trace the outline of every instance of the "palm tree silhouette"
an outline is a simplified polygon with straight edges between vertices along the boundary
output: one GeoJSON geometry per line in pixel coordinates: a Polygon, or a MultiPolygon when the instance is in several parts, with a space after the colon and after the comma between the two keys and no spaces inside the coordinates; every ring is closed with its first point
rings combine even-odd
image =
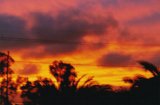
{"type": "Polygon", "coordinates": [[[160,73],[158,69],[158,67],[157,67],[153,64],[146,61],[138,61],[140,65],[141,64],[142,65],[144,69],[150,71],[153,75],[154,76],[158,76],[160,73]]]}

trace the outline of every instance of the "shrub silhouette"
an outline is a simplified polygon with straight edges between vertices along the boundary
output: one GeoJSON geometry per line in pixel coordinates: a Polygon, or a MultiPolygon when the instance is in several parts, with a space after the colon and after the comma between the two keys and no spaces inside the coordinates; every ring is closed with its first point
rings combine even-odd
{"type": "Polygon", "coordinates": [[[21,86],[22,93],[21,96],[24,100],[24,104],[27,105],[25,104],[30,105],[46,105],[54,103],[56,103],[57,100],[55,99],[59,99],[57,97],[59,96],[58,91],[56,88],[56,87],[53,82],[49,79],[45,78],[40,78],[42,79],[39,79],[33,82],[27,81],[25,85],[21,86]]]}

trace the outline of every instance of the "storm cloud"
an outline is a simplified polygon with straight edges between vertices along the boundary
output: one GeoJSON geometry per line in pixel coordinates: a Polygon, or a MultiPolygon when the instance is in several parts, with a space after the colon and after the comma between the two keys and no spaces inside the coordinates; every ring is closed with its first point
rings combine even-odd
{"type": "Polygon", "coordinates": [[[113,27],[117,27],[118,23],[114,18],[110,16],[100,19],[94,18],[89,15],[90,14],[84,15],[81,11],[77,10],[67,10],[61,12],[57,15],[53,15],[45,13],[38,12],[30,13],[29,16],[31,19],[28,21],[33,21],[33,25],[29,28],[27,28],[27,21],[15,16],[5,15],[0,15],[0,33],[2,34],[1,39],[2,40],[0,45],[2,46],[1,49],[14,49],[23,50],[24,48],[28,50],[27,52],[28,52],[25,56],[29,55],[33,57],[37,57],[37,55],[41,55],[58,54],[63,54],[72,52],[76,50],[83,41],[83,37],[87,35],[93,35],[100,36],[106,33],[108,28],[113,27]],[[30,49],[35,48],[40,46],[44,47],[43,48],[39,54],[35,54],[35,52],[30,49]]]}
{"type": "Polygon", "coordinates": [[[118,23],[113,17],[109,17],[105,18],[102,20],[94,19],[88,16],[85,16],[90,19],[90,21],[86,20],[81,12],[82,11],[75,11],[71,10],[69,11],[64,11],[57,16],[53,16],[48,14],[37,13],[33,14],[34,25],[33,26],[31,30],[31,31],[36,38],[39,39],[45,39],[49,41],[46,41],[40,43],[43,45],[45,45],[45,52],[47,52],[55,54],[67,53],[76,50],[81,43],[83,43],[83,37],[87,35],[98,35],[98,36],[103,34],[106,33],[107,29],[111,27],[117,27],[118,23]]]}

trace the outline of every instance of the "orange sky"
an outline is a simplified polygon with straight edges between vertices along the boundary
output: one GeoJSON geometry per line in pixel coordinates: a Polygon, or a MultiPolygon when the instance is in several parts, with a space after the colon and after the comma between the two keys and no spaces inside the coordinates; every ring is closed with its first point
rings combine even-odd
{"type": "Polygon", "coordinates": [[[13,67],[16,74],[32,77],[40,75],[41,76],[50,77],[48,65],[54,60],[61,60],[65,62],[73,64],[79,75],[87,74],[89,76],[94,76],[97,81],[102,84],[110,84],[118,86],[128,85],[122,81],[123,77],[132,77],[138,74],[142,74],[150,78],[151,74],[142,70],[136,62],[139,60],[146,60],[160,66],[160,54],[159,56],[160,48],[160,11],[160,0],[86,0],[44,0],[46,1],[38,0],[35,1],[31,0],[0,0],[0,50],[5,52],[9,50],[11,54],[16,61],[13,67]],[[7,38],[2,40],[2,37],[7,38]]]}

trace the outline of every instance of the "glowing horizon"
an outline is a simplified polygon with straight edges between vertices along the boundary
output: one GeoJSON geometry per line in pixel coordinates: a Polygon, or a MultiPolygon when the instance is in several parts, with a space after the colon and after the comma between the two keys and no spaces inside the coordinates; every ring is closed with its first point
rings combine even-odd
{"type": "Polygon", "coordinates": [[[160,54],[159,56],[160,48],[160,11],[159,0],[119,1],[121,0],[85,0],[85,3],[81,0],[70,0],[66,2],[65,0],[56,0],[52,1],[48,0],[45,1],[39,0],[34,1],[30,0],[14,0],[16,1],[8,0],[0,0],[0,51],[4,52],[9,51],[16,62],[12,67],[15,71],[16,75],[23,75],[33,79],[37,76],[52,77],[49,73],[49,69],[48,67],[51,62],[55,60],[62,60],[63,62],[72,64],[78,73],[79,77],[84,74],[95,77],[94,79],[101,84],[109,84],[117,86],[124,86],[129,85],[122,81],[123,77],[133,77],[139,74],[148,78],[152,77],[151,73],[144,71],[136,61],[143,60],[148,61],[158,66],[160,65],[160,54]]]}

